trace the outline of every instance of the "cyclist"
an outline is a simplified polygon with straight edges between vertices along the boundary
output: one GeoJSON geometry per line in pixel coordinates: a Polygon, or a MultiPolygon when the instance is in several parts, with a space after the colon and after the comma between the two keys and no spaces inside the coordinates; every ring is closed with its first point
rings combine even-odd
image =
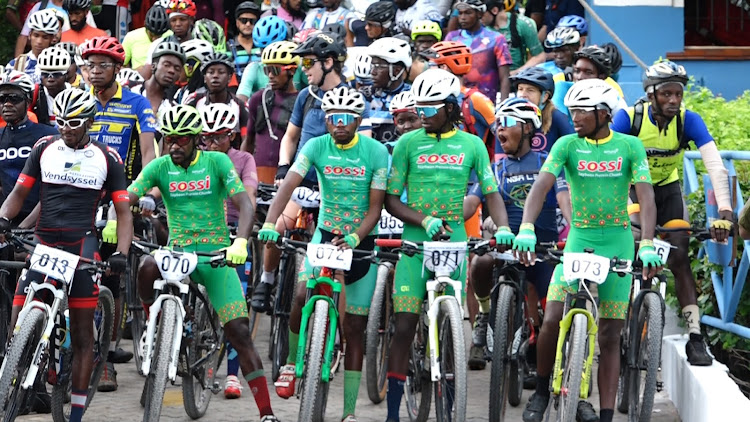
{"type": "Polygon", "coordinates": [[[177,40],[180,43],[193,39],[192,31],[197,13],[197,9],[193,0],[170,0],[166,10],[172,34],[177,40]]]}
{"type": "Polygon", "coordinates": [[[389,37],[393,35],[392,31],[394,24],[395,14],[395,10],[392,2],[381,0],[373,3],[368,6],[365,12],[364,20],[353,19],[351,25],[350,36],[353,36],[355,46],[366,46],[372,44],[373,41],[384,37],[389,37]]]}
{"type": "Polygon", "coordinates": [[[35,83],[40,83],[40,78],[36,71],[37,58],[43,50],[51,46],[54,38],[59,32],[60,24],[55,13],[51,10],[46,9],[34,13],[30,15],[27,21],[30,32],[29,33],[31,48],[30,52],[21,54],[14,58],[6,65],[6,69],[12,69],[23,72],[29,75],[35,83]]]}
{"type": "MultiPolygon", "coordinates": [[[[457,77],[442,69],[430,69],[418,76],[411,90],[416,102],[415,108],[422,121],[422,128],[402,135],[395,146],[385,202],[386,208],[390,214],[404,222],[403,239],[413,241],[430,240],[436,234],[449,233],[453,242],[467,239],[462,210],[463,200],[472,170],[476,172],[482,191],[485,195],[490,213],[499,227],[495,235],[499,244],[506,245],[512,243],[513,235],[507,224],[507,217],[491,170],[486,148],[478,137],[455,129],[461,119],[458,98],[460,94],[460,83],[457,77]],[[401,194],[407,190],[407,204],[401,203],[401,194]]],[[[413,340],[425,295],[425,283],[430,274],[422,269],[422,256],[404,257],[397,263],[394,281],[393,307],[396,328],[390,348],[388,368],[387,421],[399,421],[399,409],[407,373],[409,349],[413,340]]],[[[463,264],[457,279],[463,281],[467,275],[463,264]]]]}
{"type": "MultiPolygon", "coordinates": [[[[182,48],[178,42],[164,40],[158,44],[151,56],[151,66],[153,70],[150,78],[142,83],[131,87],[132,92],[143,96],[147,99],[156,115],[167,109],[175,104],[173,97],[174,97],[175,85],[179,78],[186,60],[186,57],[182,48]]],[[[161,134],[158,132],[155,133],[157,140],[161,141],[161,134]]]]}
{"type": "MultiPolygon", "coordinates": [[[[533,139],[542,126],[542,112],[534,103],[522,98],[509,98],[499,105],[496,115],[496,132],[499,144],[505,156],[493,165],[496,180],[508,214],[509,226],[513,232],[518,233],[526,197],[547,156],[547,152],[532,150],[533,139]]],[[[470,368],[483,369],[486,363],[484,357],[490,308],[490,293],[494,283],[493,274],[494,259],[489,255],[474,257],[471,264],[470,277],[480,308],[473,331],[473,342],[468,363],[470,368]]],[[[560,176],[556,180],[555,191],[548,194],[545,199],[542,214],[535,222],[536,232],[540,241],[547,242],[557,241],[558,235],[557,228],[556,209],[559,203],[563,209],[566,219],[570,219],[570,203],[564,178],[560,176]]],[[[553,267],[543,263],[527,270],[528,290],[527,308],[534,327],[534,338],[538,335],[541,324],[537,304],[540,298],[545,298],[553,267]]],[[[464,215],[471,213],[479,206],[484,196],[476,184],[470,191],[464,203],[464,215]]],[[[531,347],[528,354],[534,361],[535,353],[531,347]]],[[[492,229],[491,220],[484,224],[492,229]]]]}
{"type": "MultiPolygon", "coordinates": [[[[195,108],[185,105],[178,105],[165,111],[160,117],[161,129],[169,154],[159,157],[147,165],[128,189],[131,205],[138,204],[139,198],[149,193],[158,195],[153,188],[158,188],[167,210],[170,235],[169,244],[187,251],[213,251],[226,248],[226,260],[233,265],[243,265],[247,257],[247,239],[251,232],[253,216],[252,204],[230,159],[225,153],[198,150],[197,142],[203,127],[201,115],[195,108]],[[239,211],[237,238],[230,245],[223,203],[228,196],[239,211]],[[198,186],[193,190],[178,190],[175,186],[188,184],[198,186]]],[[[273,415],[261,360],[250,338],[247,306],[236,271],[228,267],[213,268],[209,265],[200,264],[191,275],[192,280],[205,286],[210,302],[218,314],[228,340],[238,352],[243,374],[253,394],[263,422],[278,421],[273,415]]],[[[146,306],[154,302],[153,282],[161,276],[153,257],[146,255],[141,261],[137,279],[139,296],[146,306]]]]}
{"type": "Polygon", "coordinates": [[[186,57],[184,68],[184,75],[186,80],[180,80],[176,85],[181,86],[175,94],[174,99],[177,103],[181,103],[193,93],[204,87],[205,79],[200,66],[213,51],[211,44],[204,40],[200,39],[191,39],[180,44],[186,57]]]}
{"type": "Polygon", "coordinates": [[[487,9],[485,3],[481,0],[461,0],[455,4],[455,8],[458,12],[458,20],[460,29],[449,33],[445,36],[445,41],[458,41],[471,48],[473,57],[471,69],[463,78],[464,83],[470,87],[475,87],[493,101],[497,101],[498,86],[501,100],[507,98],[510,91],[509,74],[512,61],[508,45],[504,36],[485,27],[482,23],[482,17],[487,9]]]}
{"type": "MultiPolygon", "coordinates": [[[[656,208],[656,222],[661,225],[672,219],[687,219],[687,213],[679,180],[678,168],[682,160],[682,153],[691,140],[699,150],[712,184],[719,211],[719,218],[711,222],[711,229],[714,240],[721,242],[726,240],[732,227],[733,211],[727,173],[714,140],[700,115],[683,107],[682,100],[684,88],[688,81],[688,76],[683,66],[667,60],[657,63],[648,68],[643,84],[648,101],[640,102],[616,115],[611,130],[636,136],[642,141],[648,156],[657,201],[656,208]]],[[[711,365],[713,360],[706,350],[700,330],[700,315],[696,297],[695,282],[688,257],[688,238],[684,236],[670,236],[670,242],[678,248],[670,253],[668,265],[675,277],[677,294],[690,336],[685,350],[690,365],[703,366],[711,365]]]]}
{"type": "MultiPolygon", "coordinates": [[[[269,16],[260,19],[253,29],[253,34],[254,46],[256,49],[254,54],[260,56],[263,49],[273,43],[287,40],[288,36],[288,28],[283,20],[277,16],[269,16]]],[[[247,66],[237,89],[237,94],[239,98],[245,101],[255,93],[267,86],[268,82],[268,77],[264,74],[262,64],[254,61],[247,66]]]]}
{"type": "Polygon", "coordinates": [[[235,10],[236,29],[236,36],[228,41],[228,46],[234,60],[235,70],[236,77],[240,80],[246,67],[252,59],[252,52],[255,47],[253,39],[254,28],[261,14],[261,10],[259,5],[252,1],[244,1],[237,6],[235,10]]]}
{"type": "Polygon", "coordinates": [[[399,137],[404,134],[421,128],[421,121],[416,111],[416,105],[413,94],[408,90],[394,96],[389,105],[389,110],[393,118],[395,126],[395,130],[397,138],[392,142],[386,144],[386,146],[391,154],[399,137]]]}
{"type": "Polygon", "coordinates": [[[256,160],[259,182],[270,184],[274,182],[279,156],[280,143],[290,119],[298,92],[292,82],[293,77],[297,70],[299,63],[299,58],[291,53],[298,47],[294,42],[282,41],[271,44],[265,48],[261,57],[264,73],[268,74],[269,82],[267,87],[253,95],[248,102],[248,109],[253,111],[248,116],[248,132],[247,141],[241,146],[241,150],[253,153],[256,160]]]}
{"type": "Polygon", "coordinates": [[[65,42],[73,42],[80,45],[90,38],[109,35],[105,31],[87,23],[86,19],[91,7],[92,0],[63,0],[63,9],[67,12],[70,25],[70,29],[62,32],[60,41],[65,42]]]}
{"type": "Polygon", "coordinates": [[[368,54],[363,53],[356,55],[353,72],[354,78],[350,83],[351,87],[357,89],[365,98],[369,102],[372,98],[373,88],[372,59],[368,54]]]}
{"type": "Polygon", "coordinates": [[[54,124],[53,102],[56,95],[66,88],[71,86],[66,82],[67,73],[70,67],[71,63],[70,55],[62,49],[57,47],[50,47],[42,51],[38,57],[37,66],[41,79],[41,83],[37,86],[37,94],[32,109],[40,120],[40,123],[52,125],[54,124]]]}
{"type": "MultiPolygon", "coordinates": [[[[379,220],[384,198],[387,173],[387,149],[377,141],[357,133],[366,105],[361,93],[344,86],[327,91],[323,98],[321,109],[326,113],[326,127],[330,134],[313,138],[306,143],[280,186],[259,236],[261,241],[276,241],[279,236],[275,223],[296,187],[300,185],[306,173],[314,168],[318,172],[322,200],[317,228],[311,243],[331,243],[342,248],[374,249],[374,229],[379,220]]],[[[346,288],[346,314],[343,328],[347,346],[345,361],[343,422],[356,422],[354,415],[361,377],[364,348],[364,337],[370,301],[375,288],[376,266],[366,261],[353,263],[351,270],[344,273],[343,281],[346,288]]],[[[314,276],[312,266],[305,260],[304,268],[301,272],[290,320],[288,364],[281,369],[279,378],[275,384],[278,396],[289,399],[295,392],[295,367],[301,310],[305,301],[306,281],[314,276]]]]}
{"type": "MultiPolygon", "coordinates": [[[[619,100],[616,91],[602,80],[590,79],[577,82],[568,92],[564,101],[571,111],[576,133],[564,136],[555,143],[526,199],[522,221],[513,247],[522,264],[534,265],[534,250],[537,240],[534,223],[542,210],[549,191],[556,183],[556,178],[564,169],[572,200],[572,223],[565,248],[565,252],[583,252],[584,248],[594,248],[596,255],[633,260],[634,250],[627,210],[628,194],[632,181],[643,211],[643,239],[638,250],[638,256],[644,265],[643,276],[650,278],[661,270],[662,263],[653,246],[655,219],[654,195],[645,151],[638,139],[609,130],[610,114],[619,100]]],[[[626,316],[631,280],[612,272],[599,288],[599,346],[601,354],[599,359],[598,388],[600,395],[600,414],[599,419],[590,403],[582,401],[578,403],[578,420],[612,422],[618,384],[620,357],[620,334],[626,316]]],[[[578,284],[569,285],[563,276],[562,265],[557,265],[548,289],[543,325],[537,341],[537,378],[536,391],[530,398],[523,415],[524,422],[541,421],[550,398],[549,385],[565,294],[576,289],[578,284]]]]}
{"type": "MultiPolygon", "coordinates": [[[[206,150],[226,153],[232,162],[241,180],[254,208],[258,183],[255,161],[250,153],[233,148],[232,136],[236,133],[238,117],[235,109],[228,104],[220,103],[211,103],[202,109],[203,129],[200,139],[206,150]]],[[[224,395],[228,399],[241,398],[242,386],[237,376],[240,364],[237,351],[227,341],[227,377],[225,381],[224,395]]],[[[239,220],[239,213],[231,200],[226,200],[226,216],[228,224],[236,226],[239,220]]],[[[236,267],[243,293],[247,290],[248,278],[244,266],[236,267]]]]}
{"type": "Polygon", "coordinates": [[[556,83],[557,82],[566,80],[565,70],[574,64],[573,54],[581,47],[581,38],[580,34],[576,29],[568,27],[557,27],[547,34],[543,44],[545,48],[551,49],[554,59],[540,64],[539,66],[553,74],[556,83]]]}
{"type": "Polygon", "coordinates": [[[482,19],[482,23],[488,28],[503,34],[506,39],[511,41],[509,45],[512,61],[510,75],[515,75],[520,71],[541,64],[547,59],[537,35],[536,25],[534,21],[527,17],[520,15],[517,7],[516,0],[492,0],[487,3],[487,10],[482,19]]]}
{"type": "MultiPolygon", "coordinates": [[[[97,109],[96,100],[89,92],[69,87],[56,97],[54,107],[60,135],[43,138],[36,143],[14,188],[0,209],[0,233],[7,231],[11,219],[17,216],[37,181],[42,185],[40,201],[40,216],[36,226],[35,235],[42,244],[61,247],[68,252],[94,259],[100,259],[93,212],[106,190],[111,196],[119,222],[117,250],[108,259],[112,272],[119,273],[124,270],[133,232],[131,212],[128,205],[123,165],[116,151],[94,140],[89,134],[97,109]]],[[[98,285],[86,270],[76,272],[69,293],[70,329],[74,357],[73,362],[70,422],[80,422],[88,394],[89,381],[94,362],[92,357],[94,312],[98,302],[98,285]]],[[[31,269],[18,283],[14,299],[13,314],[10,327],[14,325],[26,297],[26,290],[31,282],[41,282],[45,276],[31,269]]]]}
{"type": "Polygon", "coordinates": [[[367,55],[371,57],[373,88],[372,96],[369,103],[371,116],[373,138],[383,143],[395,140],[396,136],[393,119],[389,111],[389,103],[394,96],[402,92],[408,91],[412,86],[404,81],[412,63],[411,50],[407,41],[391,37],[386,37],[375,40],[367,49],[367,55]]]}
{"type": "Polygon", "coordinates": [[[610,59],[610,54],[600,47],[595,45],[584,47],[580,50],[574,53],[573,76],[573,83],[585,79],[595,78],[602,79],[616,89],[620,98],[617,108],[613,115],[616,115],[619,110],[627,107],[622,90],[617,82],[610,77],[612,72],[612,63],[610,59]]]}
{"type": "Polygon", "coordinates": [[[436,43],[441,41],[443,33],[439,23],[428,20],[423,20],[415,23],[411,29],[411,39],[414,47],[413,56],[413,62],[409,72],[408,81],[414,81],[418,75],[428,68],[430,64],[428,58],[424,57],[424,53],[432,47],[436,43]]]}
{"type": "Polygon", "coordinates": [[[125,52],[125,56],[124,65],[132,68],[138,70],[147,63],[152,44],[156,41],[170,29],[169,22],[165,9],[158,4],[154,4],[146,13],[144,27],[138,28],[128,32],[123,39],[122,45],[125,52]]]}

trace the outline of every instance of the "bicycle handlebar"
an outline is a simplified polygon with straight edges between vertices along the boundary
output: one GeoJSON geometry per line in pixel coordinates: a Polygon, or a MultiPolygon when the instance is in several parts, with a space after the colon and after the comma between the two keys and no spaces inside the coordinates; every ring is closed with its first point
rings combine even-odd
{"type": "MultiPolygon", "coordinates": [[[[208,261],[213,265],[216,264],[221,265],[226,263],[226,251],[222,250],[221,251],[205,252],[196,251],[184,252],[187,253],[193,253],[198,256],[212,258],[208,261]]],[[[149,251],[164,248],[164,246],[152,243],[137,240],[133,240],[131,244],[144,253],[148,253],[149,251]]],[[[182,252],[180,251],[174,251],[177,252],[182,252]]]]}
{"type": "MultiPolygon", "coordinates": [[[[394,253],[378,251],[373,251],[353,249],[353,260],[368,260],[372,261],[378,259],[394,262],[396,262],[400,259],[400,255],[398,253],[394,253]]],[[[300,248],[306,248],[310,242],[296,240],[280,237],[277,245],[284,247],[291,247],[295,249],[300,248]]]]}

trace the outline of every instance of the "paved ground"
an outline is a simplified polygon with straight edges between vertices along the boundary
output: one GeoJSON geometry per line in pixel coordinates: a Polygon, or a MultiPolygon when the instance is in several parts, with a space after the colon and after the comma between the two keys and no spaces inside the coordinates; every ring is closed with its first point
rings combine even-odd
{"type": "MultiPolygon", "coordinates": [[[[145,379],[138,375],[133,362],[117,366],[120,389],[113,393],[97,393],[84,418],[85,421],[108,422],[118,422],[141,421],[143,416],[139,401],[145,379]]],[[[221,393],[213,397],[207,415],[200,421],[217,422],[259,421],[257,409],[250,393],[245,385],[242,398],[237,400],[226,400],[221,393]]],[[[469,376],[469,403],[466,421],[488,421],[488,392],[490,371],[489,366],[483,371],[470,371],[469,376]]],[[[192,421],[184,411],[180,385],[169,386],[165,396],[161,421],[192,421]]],[[[386,413],[386,403],[375,405],[368,400],[364,376],[356,409],[360,422],[384,422],[386,413]]],[[[330,392],[326,421],[336,422],[340,421],[343,403],[343,376],[339,376],[333,382],[330,392]]],[[[283,400],[278,398],[273,389],[273,385],[269,383],[273,407],[278,417],[285,422],[297,420],[299,403],[298,399],[283,400]]],[[[657,395],[652,422],[679,422],[680,419],[673,405],[664,392],[657,395]]],[[[266,318],[260,328],[256,343],[264,359],[264,366],[269,369],[270,363],[265,358],[268,348],[267,334],[269,324],[266,318]]],[[[521,406],[517,408],[509,408],[505,421],[515,422],[521,420],[522,409],[531,393],[525,390],[521,406]]],[[[28,415],[17,419],[24,422],[52,420],[50,415],[28,415]]],[[[616,413],[615,422],[625,422],[628,417],[616,413]]],[[[592,401],[598,408],[598,396],[595,387],[592,401]]],[[[122,341],[127,348],[132,347],[132,341],[122,341]]],[[[408,416],[402,412],[401,421],[408,421],[408,416]]],[[[468,333],[469,325],[467,321],[464,328],[468,333]]],[[[434,410],[430,420],[434,420],[434,410]]]]}

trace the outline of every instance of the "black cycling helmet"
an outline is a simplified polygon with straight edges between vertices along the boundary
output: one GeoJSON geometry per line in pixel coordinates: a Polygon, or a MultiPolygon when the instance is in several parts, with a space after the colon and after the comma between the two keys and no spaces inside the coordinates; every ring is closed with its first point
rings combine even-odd
{"type": "Polygon", "coordinates": [[[376,22],[381,24],[386,29],[390,27],[395,17],[395,11],[393,2],[389,1],[379,1],[374,3],[373,3],[366,9],[365,16],[365,21],[376,22]]]}
{"type": "Polygon", "coordinates": [[[168,40],[162,40],[154,49],[151,58],[153,63],[156,63],[157,59],[165,55],[171,55],[176,57],[180,59],[181,63],[184,64],[186,60],[185,54],[180,44],[174,41],[168,40]]]}
{"type": "Polygon", "coordinates": [[[228,67],[230,74],[234,72],[234,62],[230,56],[224,53],[218,52],[212,52],[206,55],[201,65],[201,72],[205,73],[207,68],[212,65],[217,64],[222,64],[228,67]]]}
{"type": "Polygon", "coordinates": [[[323,58],[332,57],[335,61],[344,62],[347,54],[346,48],[343,42],[337,39],[335,34],[324,32],[319,32],[309,37],[298,47],[291,54],[302,56],[305,55],[314,55],[319,58],[323,58]]]}
{"type": "Polygon", "coordinates": [[[64,0],[62,6],[65,11],[86,10],[90,9],[93,0],[64,0]]]}
{"type": "Polygon", "coordinates": [[[287,36],[286,41],[291,41],[293,40],[295,35],[299,32],[296,26],[290,22],[285,22],[285,23],[287,27],[287,36]]]}
{"type": "Polygon", "coordinates": [[[535,86],[543,92],[550,92],[550,98],[554,95],[555,85],[552,74],[549,72],[539,67],[530,67],[509,78],[513,87],[513,91],[516,91],[519,83],[527,83],[535,86]]]}
{"type": "Polygon", "coordinates": [[[617,46],[613,43],[605,43],[602,47],[605,52],[609,55],[611,66],[611,73],[614,74],[618,73],[622,66],[623,60],[620,52],[617,46]]]}
{"type": "Polygon", "coordinates": [[[168,17],[165,9],[157,4],[156,4],[147,11],[145,18],[145,26],[148,31],[159,36],[163,35],[170,27],[168,17]]]}
{"type": "Polygon", "coordinates": [[[260,17],[262,13],[259,5],[254,2],[250,1],[244,1],[237,6],[235,10],[235,15],[234,13],[235,18],[240,16],[243,13],[253,13],[256,17],[260,17]]]}
{"type": "Polygon", "coordinates": [[[342,24],[336,23],[332,23],[326,25],[321,28],[321,32],[326,32],[334,34],[340,42],[344,42],[347,34],[346,29],[342,24]]]}
{"type": "Polygon", "coordinates": [[[608,78],[612,72],[612,67],[609,54],[600,47],[595,45],[587,46],[574,53],[573,57],[574,63],[581,58],[587,59],[593,62],[599,71],[599,73],[603,73],[608,78]]]}
{"type": "Polygon", "coordinates": [[[455,4],[454,8],[455,8],[460,10],[461,5],[465,5],[475,10],[483,13],[487,11],[487,6],[484,0],[458,0],[455,4]]]}

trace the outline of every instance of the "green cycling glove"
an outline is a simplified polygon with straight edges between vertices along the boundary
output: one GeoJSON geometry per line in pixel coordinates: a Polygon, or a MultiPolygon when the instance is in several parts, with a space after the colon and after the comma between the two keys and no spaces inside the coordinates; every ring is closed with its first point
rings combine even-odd
{"type": "Polygon", "coordinates": [[[343,240],[349,245],[351,249],[355,249],[359,244],[360,240],[359,236],[355,233],[351,233],[351,234],[345,236],[343,240]]]}
{"type": "Polygon", "coordinates": [[[231,246],[226,249],[226,260],[230,263],[234,265],[240,265],[244,264],[247,259],[248,254],[247,249],[247,239],[237,237],[234,241],[231,246]]]}
{"type": "Polygon", "coordinates": [[[271,242],[276,243],[280,235],[276,230],[274,223],[267,222],[263,224],[261,229],[258,233],[258,240],[265,242],[271,242]]]}
{"type": "Polygon", "coordinates": [[[431,238],[440,232],[441,227],[443,227],[443,221],[437,217],[427,216],[422,220],[421,225],[425,230],[427,235],[431,238]]]}
{"type": "Polygon", "coordinates": [[[534,252],[537,241],[534,225],[531,223],[525,223],[520,226],[518,234],[513,241],[513,250],[520,252],[534,252]]]}
{"type": "Polygon", "coordinates": [[[508,226],[499,226],[494,236],[497,245],[508,246],[512,246],[514,242],[515,236],[511,230],[508,226]]]}
{"type": "Polygon", "coordinates": [[[102,242],[110,244],[116,244],[118,239],[117,234],[117,220],[108,220],[105,226],[102,231],[102,242]]]}
{"type": "Polygon", "coordinates": [[[653,240],[645,239],[640,241],[638,252],[638,258],[642,261],[644,268],[651,267],[657,267],[664,266],[660,256],[657,254],[653,245],[653,240]]]}

